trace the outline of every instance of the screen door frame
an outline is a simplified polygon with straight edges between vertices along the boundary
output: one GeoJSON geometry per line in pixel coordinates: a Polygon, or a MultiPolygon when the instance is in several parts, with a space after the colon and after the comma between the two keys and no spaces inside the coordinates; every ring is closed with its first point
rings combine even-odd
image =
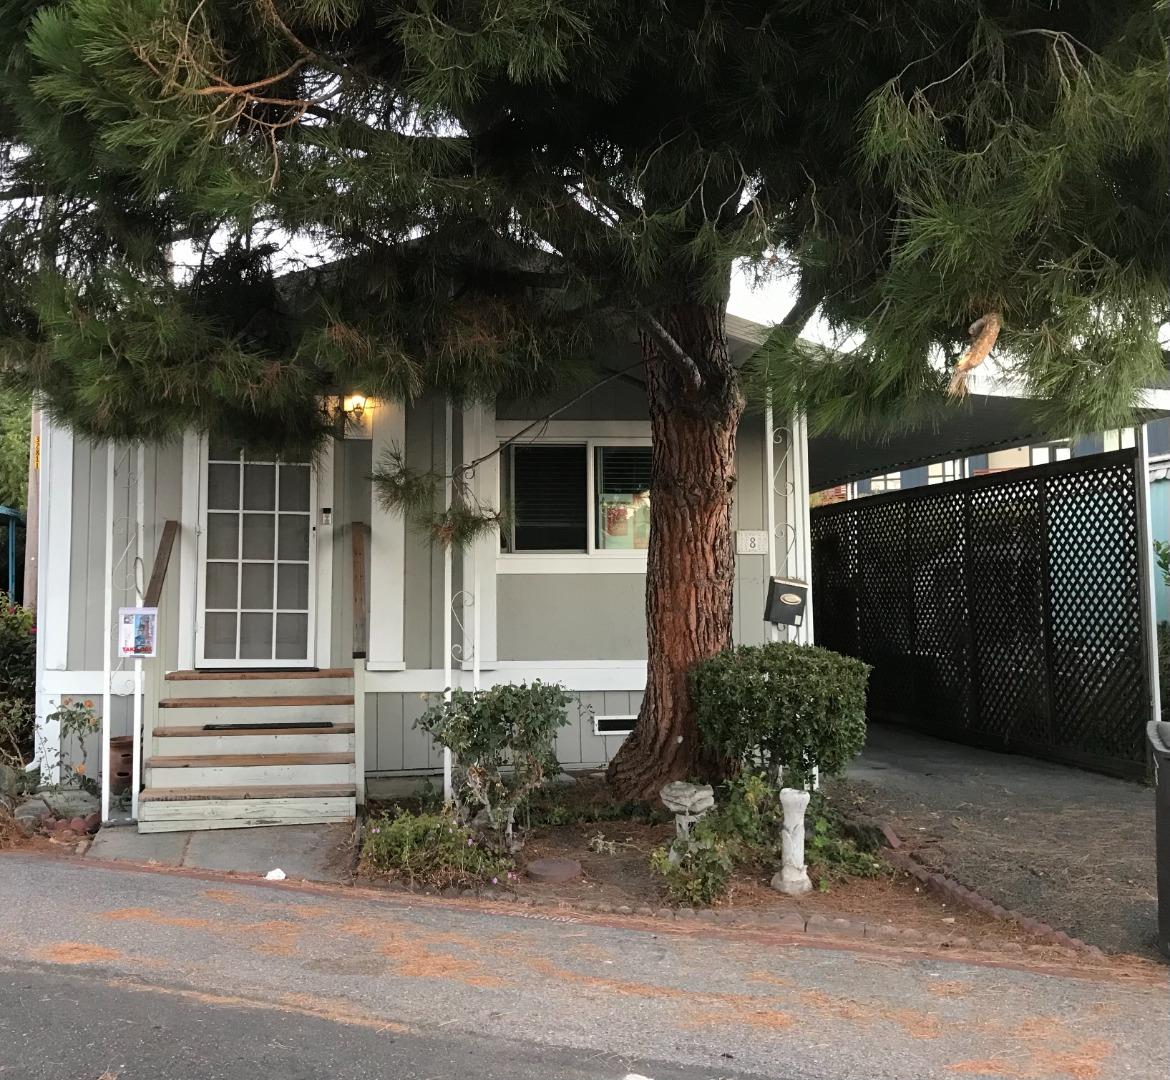
{"type": "MultiPolygon", "coordinates": [[[[195,631],[195,665],[201,669],[220,669],[289,670],[315,668],[317,645],[318,567],[317,551],[319,502],[318,483],[318,467],[315,461],[289,461],[288,465],[307,465],[309,469],[309,528],[307,566],[308,574],[308,605],[306,625],[306,656],[302,658],[250,657],[210,657],[206,656],[207,582],[209,508],[209,439],[206,434],[199,436],[199,514],[197,574],[197,615],[195,631]]],[[[274,478],[278,499],[279,475],[274,478]]],[[[279,559],[279,551],[274,549],[274,562],[279,559]]],[[[269,461],[260,460],[256,464],[273,464],[269,461]]],[[[238,512],[243,513],[242,504],[238,512]]]]}

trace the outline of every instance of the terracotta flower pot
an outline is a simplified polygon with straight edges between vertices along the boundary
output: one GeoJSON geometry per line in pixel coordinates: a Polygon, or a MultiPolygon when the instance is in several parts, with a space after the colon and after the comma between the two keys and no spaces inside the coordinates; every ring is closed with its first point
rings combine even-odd
{"type": "Polygon", "coordinates": [[[133,736],[122,736],[110,738],[110,766],[111,770],[110,789],[112,794],[122,794],[129,791],[131,785],[133,764],[133,736]]]}

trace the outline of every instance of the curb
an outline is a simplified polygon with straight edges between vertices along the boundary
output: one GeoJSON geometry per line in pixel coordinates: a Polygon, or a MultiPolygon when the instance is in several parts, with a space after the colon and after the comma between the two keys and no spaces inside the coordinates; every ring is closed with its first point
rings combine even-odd
{"type": "Polygon", "coordinates": [[[934,895],[983,915],[1005,922],[1013,923],[1040,942],[1100,960],[1108,958],[1101,949],[1048,924],[998,904],[978,892],[943,874],[929,869],[918,861],[911,852],[904,850],[902,843],[890,825],[882,823],[879,828],[888,845],[884,858],[892,865],[908,874],[934,895]]]}
{"type": "MultiPolygon", "coordinates": [[[[614,915],[681,923],[713,923],[727,929],[748,929],[854,942],[863,940],[870,944],[950,950],[972,950],[995,955],[1022,953],[1024,948],[1014,943],[982,943],[957,934],[934,934],[883,923],[873,923],[794,910],[780,913],[729,908],[707,908],[612,904],[585,900],[569,901],[553,898],[521,896],[497,889],[419,888],[375,878],[354,876],[353,885],[409,896],[414,895],[451,899],[471,899],[490,902],[512,908],[521,916],[526,909],[552,909],[549,913],[527,916],[557,921],[571,921],[574,914],[614,915]]],[[[1078,940],[1062,935],[1047,941],[1043,949],[1064,954],[1065,959],[1074,959],[1086,951],[1095,958],[1104,959],[1104,954],[1090,946],[1068,944],[1078,940]]],[[[925,872],[924,868],[915,863],[917,870],[925,872]]]]}

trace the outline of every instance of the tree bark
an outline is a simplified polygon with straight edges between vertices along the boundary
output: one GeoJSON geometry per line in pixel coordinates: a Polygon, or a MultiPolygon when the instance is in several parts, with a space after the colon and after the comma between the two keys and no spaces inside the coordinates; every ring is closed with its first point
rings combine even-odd
{"type": "Polygon", "coordinates": [[[709,775],[715,765],[702,754],[688,677],[694,665],[731,645],[733,587],[735,566],[731,514],[734,489],[736,434],[744,403],[726,344],[723,308],[693,304],[660,314],[642,335],[652,439],[651,518],[646,585],[647,686],[636,725],[609,766],[608,778],[620,798],[655,799],[664,783],[697,775],[709,775]]]}

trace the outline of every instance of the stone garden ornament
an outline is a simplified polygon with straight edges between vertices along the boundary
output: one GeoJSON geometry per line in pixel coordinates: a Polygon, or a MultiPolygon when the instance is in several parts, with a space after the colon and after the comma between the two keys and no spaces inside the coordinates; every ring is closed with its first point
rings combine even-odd
{"type": "MultiPolygon", "coordinates": [[[[807,787],[801,789],[782,787],[780,793],[783,818],[781,841],[782,868],[772,877],[771,888],[789,895],[800,895],[812,889],[805,861],[805,816],[810,797],[807,787]]],[[[819,770],[814,767],[812,771],[812,788],[817,788],[819,780],[819,770]]],[[[778,772],[782,784],[783,771],[782,767],[778,772]]]]}
{"type": "MultiPolygon", "coordinates": [[[[714,791],[712,785],[701,785],[677,781],[666,784],[661,790],[660,795],[662,803],[675,815],[676,839],[685,842],[690,841],[690,827],[703,817],[707,811],[714,806],[714,791]]],[[[676,862],[679,856],[676,848],[672,847],[670,858],[676,862]]]]}

